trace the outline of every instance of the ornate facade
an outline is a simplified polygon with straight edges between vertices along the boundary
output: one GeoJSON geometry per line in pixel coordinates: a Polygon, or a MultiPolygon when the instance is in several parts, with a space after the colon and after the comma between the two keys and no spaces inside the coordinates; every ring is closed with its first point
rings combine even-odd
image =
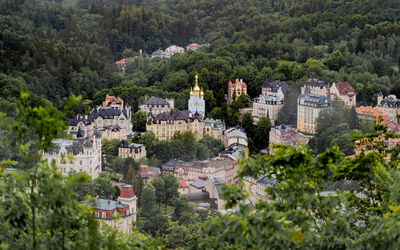
{"type": "Polygon", "coordinates": [[[317,95],[313,94],[300,94],[298,98],[297,115],[297,130],[301,132],[305,132],[311,134],[316,134],[316,124],[317,126],[316,120],[320,112],[324,109],[331,107],[331,100],[330,96],[317,95]]]}
{"type": "Polygon", "coordinates": [[[232,103],[240,96],[244,94],[247,94],[247,85],[244,81],[243,83],[243,79],[236,79],[236,80],[233,84],[230,80],[228,83],[228,103],[232,103]],[[236,96],[235,100],[233,100],[234,98],[234,96],[236,96]]]}
{"type": "Polygon", "coordinates": [[[205,106],[204,93],[203,89],[200,89],[198,85],[198,75],[196,75],[195,78],[195,85],[193,89],[191,88],[190,94],[190,98],[188,102],[188,108],[190,112],[194,113],[198,112],[196,113],[200,114],[203,118],[205,114],[205,106]]]}

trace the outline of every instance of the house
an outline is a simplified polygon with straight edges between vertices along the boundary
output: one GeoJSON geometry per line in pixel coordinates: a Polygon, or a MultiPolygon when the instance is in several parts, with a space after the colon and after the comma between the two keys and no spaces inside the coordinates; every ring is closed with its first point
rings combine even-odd
{"type": "Polygon", "coordinates": [[[132,185],[124,185],[121,189],[121,193],[117,201],[113,200],[104,199],[100,199],[96,198],[94,204],[88,203],[95,211],[96,218],[110,227],[117,229],[120,233],[130,234],[132,231],[134,223],[137,219],[137,198],[135,195],[132,185]]]}
{"type": "Polygon", "coordinates": [[[126,128],[123,128],[118,125],[107,125],[100,129],[100,131],[102,139],[110,140],[115,139],[122,140],[126,140],[127,138],[126,128]]]}
{"type": "Polygon", "coordinates": [[[90,113],[89,118],[93,122],[95,127],[100,128],[107,126],[118,126],[122,128],[126,129],[126,134],[128,135],[132,133],[131,112],[131,106],[126,105],[122,108],[118,105],[113,106],[99,107],[95,109],[90,113]]]}
{"type": "Polygon", "coordinates": [[[75,171],[76,172],[85,172],[89,174],[93,179],[97,178],[101,172],[102,165],[101,158],[101,137],[98,131],[95,131],[93,135],[93,139],[88,138],[66,139],[59,139],[53,140],[55,147],[49,151],[43,153],[43,158],[48,161],[49,165],[54,160],[61,172],[64,176],[68,176],[69,172],[75,171]],[[73,158],[68,157],[68,154],[72,156],[73,158]]]}
{"type": "Polygon", "coordinates": [[[204,181],[202,180],[198,180],[190,182],[189,188],[190,188],[189,194],[190,193],[199,193],[203,192],[203,190],[205,186],[204,181]]]}
{"type": "Polygon", "coordinates": [[[115,62],[115,63],[122,72],[125,72],[125,68],[128,61],[128,60],[129,59],[125,58],[123,59],[122,59],[118,61],[115,62]]]}
{"type": "Polygon", "coordinates": [[[188,194],[189,192],[189,185],[185,182],[186,181],[182,179],[178,179],[179,184],[178,191],[181,194],[188,194]]]}
{"type": "Polygon", "coordinates": [[[179,53],[183,53],[185,51],[184,48],[180,47],[176,45],[172,45],[170,46],[166,49],[165,50],[165,57],[168,58],[172,57],[174,54],[179,53]]]}
{"type": "Polygon", "coordinates": [[[225,129],[225,124],[224,122],[220,120],[207,119],[202,122],[203,128],[203,137],[208,136],[214,137],[216,139],[223,141],[223,132],[225,129]]]}
{"type": "Polygon", "coordinates": [[[202,161],[182,162],[184,161],[171,160],[161,166],[161,170],[163,174],[167,174],[172,173],[179,179],[187,180],[200,179],[207,179],[218,178],[222,180],[226,183],[235,183],[237,179],[237,173],[236,175],[237,167],[237,163],[230,158],[221,156],[202,161]]]}
{"type": "Polygon", "coordinates": [[[199,113],[203,118],[205,114],[205,107],[204,92],[202,88],[200,89],[198,85],[198,76],[196,73],[195,80],[195,85],[193,89],[191,87],[190,93],[190,97],[188,101],[188,108],[190,112],[195,113],[199,113]]]}
{"type": "Polygon", "coordinates": [[[243,94],[246,95],[247,93],[247,85],[241,78],[239,81],[238,77],[234,83],[233,84],[230,80],[228,83],[228,103],[233,103],[237,98],[243,94]],[[235,97],[235,100],[232,99],[235,97]]]}
{"type": "Polygon", "coordinates": [[[390,95],[384,98],[381,92],[378,94],[377,107],[378,109],[388,115],[390,120],[396,123],[399,123],[400,119],[400,99],[397,98],[396,95],[390,95]]]}
{"type": "Polygon", "coordinates": [[[226,150],[219,153],[219,156],[224,157],[228,157],[232,159],[234,161],[236,161],[245,156],[245,149],[242,147],[237,146],[233,146],[226,149],[226,150]]]}
{"type": "Polygon", "coordinates": [[[267,201],[267,199],[265,190],[267,187],[271,187],[276,184],[276,179],[269,179],[267,175],[264,175],[259,178],[255,180],[255,179],[251,177],[247,177],[243,178],[244,184],[246,191],[248,191],[249,195],[248,200],[253,204],[255,204],[257,200],[263,200],[267,201]]]}
{"type": "Polygon", "coordinates": [[[139,172],[142,179],[144,183],[145,184],[149,184],[152,180],[160,175],[160,168],[148,166],[146,165],[140,165],[139,168],[139,172]]]}
{"type": "Polygon", "coordinates": [[[223,142],[225,146],[225,148],[230,148],[236,146],[244,149],[248,147],[248,139],[246,134],[244,130],[240,127],[236,127],[234,128],[230,128],[224,131],[223,134],[223,142]]]}
{"type": "Polygon", "coordinates": [[[347,82],[341,82],[339,83],[333,83],[330,89],[329,90],[329,94],[332,95],[336,96],[340,99],[348,106],[356,106],[356,92],[354,88],[347,82]]]}
{"type": "Polygon", "coordinates": [[[317,120],[319,113],[323,110],[331,107],[331,100],[330,96],[313,94],[300,94],[298,98],[297,115],[297,130],[301,132],[305,132],[311,134],[315,134],[316,132],[317,120]]]}
{"type": "Polygon", "coordinates": [[[390,119],[388,115],[384,112],[381,109],[368,106],[363,106],[356,108],[357,117],[360,119],[364,119],[374,121],[375,125],[379,120],[381,116],[383,118],[383,122],[388,122],[390,119]]]}
{"type": "Polygon", "coordinates": [[[105,99],[102,103],[102,106],[105,107],[118,107],[123,108],[124,106],[124,101],[119,97],[111,96],[107,94],[106,95],[105,99]]]}
{"type": "Polygon", "coordinates": [[[186,50],[192,50],[194,51],[200,48],[201,46],[202,48],[202,46],[196,43],[191,43],[193,44],[190,44],[186,46],[186,50]]]}
{"type": "Polygon", "coordinates": [[[120,144],[118,146],[118,156],[122,158],[131,158],[135,160],[138,160],[146,157],[146,150],[144,145],[142,144],[130,143],[129,145],[128,141],[124,140],[121,140],[120,144]]]}
{"type": "Polygon", "coordinates": [[[156,115],[163,113],[168,113],[174,109],[174,99],[164,99],[155,97],[151,97],[150,99],[144,101],[139,104],[139,109],[149,114],[156,115]]]}
{"type": "Polygon", "coordinates": [[[166,56],[164,52],[165,51],[158,49],[160,50],[155,51],[151,54],[151,58],[159,57],[160,58],[165,58],[166,56]]]}
{"type": "Polygon", "coordinates": [[[284,97],[286,93],[290,88],[290,87],[286,82],[282,81],[277,81],[269,82],[267,78],[263,83],[262,88],[262,94],[260,95],[267,96],[275,96],[279,102],[284,102],[284,97]]]}
{"type": "Polygon", "coordinates": [[[84,138],[88,137],[92,140],[94,129],[94,124],[92,120],[86,115],[77,114],[77,115],[69,119],[68,118],[67,124],[68,128],[67,133],[70,134],[74,135],[75,138],[84,138]]]}
{"type": "Polygon", "coordinates": [[[222,181],[217,178],[218,179],[214,179],[214,178],[203,182],[205,183],[204,186],[205,190],[209,193],[209,197],[216,206],[217,210],[221,210],[225,208],[225,202],[222,195],[222,191],[224,186],[226,186],[226,184],[222,181]]]}
{"type": "Polygon", "coordinates": [[[324,81],[318,80],[316,75],[313,71],[310,75],[309,79],[307,81],[304,86],[301,87],[301,94],[311,94],[324,96],[326,97],[328,93],[327,90],[326,86],[324,81]]]}
{"type": "Polygon", "coordinates": [[[299,147],[300,143],[303,144],[307,144],[309,139],[301,133],[297,132],[296,128],[293,127],[288,125],[281,125],[277,126],[272,126],[269,135],[269,143],[270,147],[269,151],[270,153],[276,150],[272,149],[272,145],[284,145],[296,147],[299,147]]]}
{"type": "Polygon", "coordinates": [[[177,131],[182,133],[188,131],[192,132],[199,141],[203,136],[203,127],[202,122],[201,115],[197,113],[193,113],[188,110],[184,110],[176,114],[172,114],[162,113],[157,115],[153,115],[149,116],[146,126],[146,131],[154,133],[158,139],[163,140],[169,139],[174,136],[177,131]]]}

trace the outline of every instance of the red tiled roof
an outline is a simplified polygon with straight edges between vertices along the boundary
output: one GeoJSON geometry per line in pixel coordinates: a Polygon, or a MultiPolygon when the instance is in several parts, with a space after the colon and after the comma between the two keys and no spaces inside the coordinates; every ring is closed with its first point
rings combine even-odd
{"type": "Polygon", "coordinates": [[[379,116],[382,116],[385,122],[390,120],[387,114],[377,108],[361,106],[361,107],[356,108],[356,112],[359,114],[361,114],[375,117],[375,122],[377,122],[379,118],[379,116]]]}
{"type": "Polygon", "coordinates": [[[244,88],[247,88],[247,85],[244,81],[243,83],[243,79],[236,79],[236,80],[233,84],[230,80],[229,83],[228,82],[230,88],[231,87],[237,87],[235,86],[240,85],[244,88]]]}
{"type": "Polygon", "coordinates": [[[126,64],[128,60],[127,59],[123,59],[119,61],[114,62],[118,65],[125,66],[125,64],[126,64]]]}
{"type": "Polygon", "coordinates": [[[354,95],[355,91],[353,87],[347,82],[339,82],[341,83],[337,83],[336,86],[338,90],[340,95],[348,95],[348,92],[352,92],[354,93],[350,95],[354,95]]]}
{"type": "Polygon", "coordinates": [[[179,179],[179,188],[188,188],[189,187],[187,183],[182,179],[179,179]]]}

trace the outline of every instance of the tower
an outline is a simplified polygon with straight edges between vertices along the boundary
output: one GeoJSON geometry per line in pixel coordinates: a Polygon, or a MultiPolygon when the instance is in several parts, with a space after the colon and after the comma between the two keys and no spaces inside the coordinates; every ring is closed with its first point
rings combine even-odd
{"type": "Polygon", "coordinates": [[[193,113],[197,112],[204,117],[205,113],[205,107],[204,92],[202,88],[200,89],[198,85],[198,76],[196,73],[195,80],[195,85],[193,89],[191,88],[190,94],[190,98],[188,102],[188,107],[189,111],[193,113]]]}

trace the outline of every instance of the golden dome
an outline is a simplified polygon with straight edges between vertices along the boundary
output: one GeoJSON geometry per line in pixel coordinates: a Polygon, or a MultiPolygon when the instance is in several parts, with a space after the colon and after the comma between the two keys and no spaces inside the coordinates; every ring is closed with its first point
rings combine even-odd
{"type": "Polygon", "coordinates": [[[193,90],[191,86],[190,95],[191,96],[193,96],[193,90]]]}
{"type": "Polygon", "coordinates": [[[204,92],[202,87],[201,89],[200,94],[202,96],[204,96],[204,92]]]}
{"type": "Polygon", "coordinates": [[[200,92],[200,89],[198,85],[198,76],[196,73],[195,79],[195,83],[194,92],[196,93],[200,92]]]}

